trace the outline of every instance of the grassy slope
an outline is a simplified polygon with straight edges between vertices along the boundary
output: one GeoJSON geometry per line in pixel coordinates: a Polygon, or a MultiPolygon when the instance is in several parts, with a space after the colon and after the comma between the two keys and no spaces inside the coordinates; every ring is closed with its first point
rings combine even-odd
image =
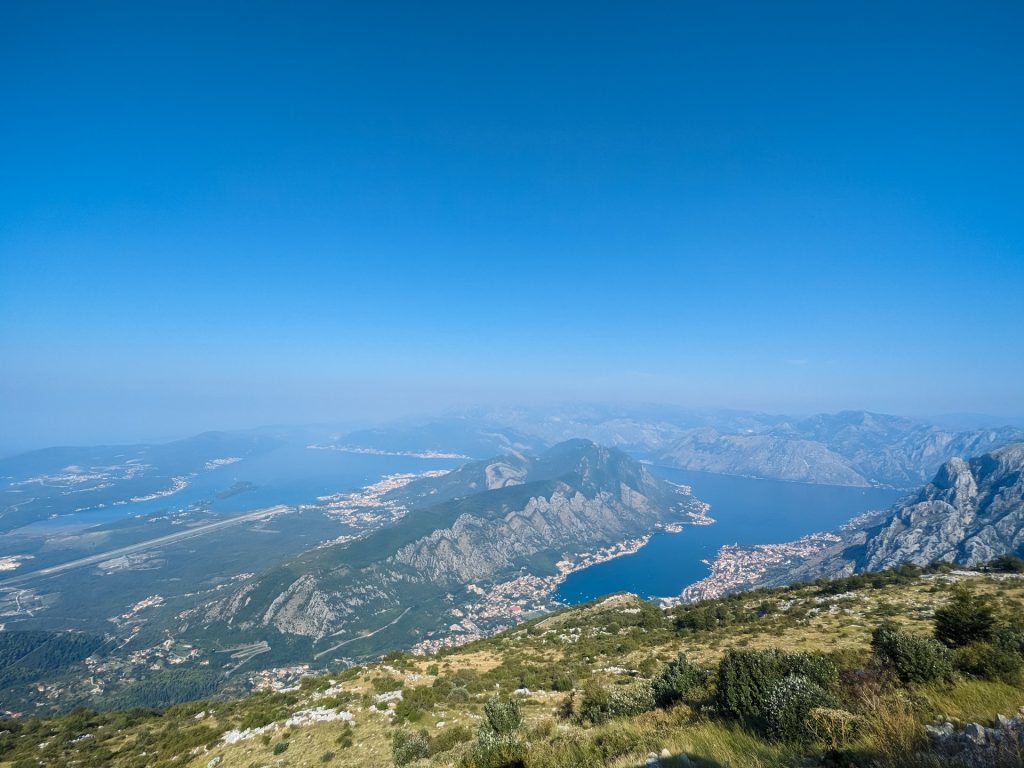
{"type": "MultiPolygon", "coordinates": [[[[441,679],[447,692],[454,681],[459,693],[434,696],[401,727],[424,728],[432,735],[448,734],[455,747],[432,757],[432,765],[457,765],[469,744],[458,746],[459,737],[472,739],[481,719],[482,704],[492,695],[526,685],[532,692],[522,700],[534,765],[563,765],[548,746],[553,743],[599,744],[608,766],[641,765],[649,751],[687,752],[698,766],[780,766],[797,764],[804,755],[822,751],[820,744],[799,748],[765,741],[737,726],[679,706],[589,728],[557,719],[556,712],[568,694],[552,690],[559,675],[569,675],[577,685],[592,677],[612,685],[636,679],[637,670],[650,674],[679,652],[706,665],[715,664],[729,647],[799,649],[838,652],[847,667],[866,662],[872,628],[889,618],[919,632],[930,635],[932,611],[948,597],[947,576],[832,596],[813,585],[739,596],[705,604],[710,613],[734,617],[721,626],[704,630],[677,631],[671,617],[629,596],[617,596],[532,621],[494,637],[436,657],[403,657],[325,678],[307,678],[301,690],[283,695],[254,696],[238,701],[182,705],[162,714],[75,716],[27,725],[32,731],[0,735],[12,747],[0,757],[4,765],[150,765],[186,765],[201,768],[220,757],[219,768],[259,766],[359,766],[391,764],[392,715],[374,706],[373,692],[402,684],[406,693],[441,679]],[[286,715],[314,706],[336,707],[353,712],[352,746],[337,743],[344,729],[336,722],[284,727],[286,715]],[[266,735],[225,746],[218,737],[228,729],[278,720],[266,735]],[[275,745],[288,741],[287,749],[274,754],[275,745]]],[[[961,678],[952,685],[914,689],[906,716],[918,722],[946,718],[986,722],[1024,706],[1024,687],[961,678]]],[[[1001,610],[1021,612],[1024,601],[1024,580],[964,577],[973,590],[995,594],[1001,610]]],[[[867,734],[855,748],[872,753],[882,736],[867,734]]]]}

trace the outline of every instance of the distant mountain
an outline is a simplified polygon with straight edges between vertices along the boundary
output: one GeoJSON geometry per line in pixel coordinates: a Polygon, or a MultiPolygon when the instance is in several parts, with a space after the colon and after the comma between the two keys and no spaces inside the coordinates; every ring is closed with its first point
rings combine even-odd
{"type": "Polygon", "coordinates": [[[574,405],[557,408],[476,409],[460,415],[467,422],[501,427],[551,443],[579,436],[621,449],[638,458],[683,469],[821,484],[915,488],[929,479],[943,462],[954,456],[976,455],[1024,438],[1024,429],[1010,425],[968,429],[946,428],[905,418],[865,411],[849,411],[798,418],[748,411],[708,409],[687,409],[655,405],[637,406],[574,405]]]}
{"type": "Polygon", "coordinates": [[[765,434],[722,434],[711,428],[689,430],[686,435],[658,455],[657,462],[690,470],[815,483],[856,486],[869,486],[869,482],[842,457],[820,443],[793,435],[765,434]]]}
{"type": "Polygon", "coordinates": [[[200,608],[202,633],[219,637],[223,642],[268,641],[285,658],[311,660],[330,653],[358,655],[393,647],[405,647],[446,629],[465,601],[478,602],[496,584],[515,577],[555,574],[554,564],[568,552],[583,552],[649,533],[659,522],[685,519],[687,513],[701,507],[686,490],[656,479],[626,454],[581,439],[559,444],[534,458],[516,454],[469,464],[442,477],[418,480],[383,498],[382,503],[398,503],[410,509],[406,516],[395,524],[357,540],[316,549],[245,582],[225,596],[200,608]]]}
{"type": "Polygon", "coordinates": [[[727,409],[691,409],[659,405],[621,406],[598,404],[573,404],[560,406],[525,408],[475,409],[466,412],[464,417],[484,423],[505,425],[522,433],[535,435],[551,444],[578,437],[592,440],[597,443],[617,447],[641,458],[651,458],[696,428],[711,428],[724,432],[761,431],[786,422],[786,417],[753,412],[727,409]]]}
{"type": "Polygon", "coordinates": [[[823,414],[758,430],[729,434],[706,428],[691,429],[675,443],[658,454],[656,461],[686,469],[806,482],[857,486],[884,485],[899,488],[913,487],[925,481],[946,461],[955,456],[976,455],[1017,440],[1024,440],[1024,431],[1010,427],[959,432],[919,423],[903,418],[861,411],[847,411],[835,414],[823,414]]]}

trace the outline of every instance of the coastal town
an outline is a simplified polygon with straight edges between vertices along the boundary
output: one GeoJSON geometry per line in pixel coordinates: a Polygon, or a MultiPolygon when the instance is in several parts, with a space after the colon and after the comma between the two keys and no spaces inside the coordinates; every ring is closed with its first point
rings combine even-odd
{"type": "Polygon", "coordinates": [[[829,546],[841,541],[840,537],[831,533],[814,533],[793,542],[750,546],[728,545],[721,547],[713,561],[704,561],[712,571],[709,576],[686,587],[679,596],[658,598],[657,603],[666,608],[681,604],[716,598],[731,591],[752,586],[772,568],[788,564],[795,560],[801,561],[813,556],[829,546]]]}
{"type": "MultiPolygon", "coordinates": [[[[433,633],[413,647],[413,653],[423,655],[448,647],[456,647],[481,639],[539,614],[553,611],[565,606],[554,597],[558,587],[573,573],[613,559],[637,553],[651,540],[649,534],[593,550],[575,554],[565,553],[555,565],[556,572],[545,576],[526,574],[485,588],[471,583],[465,589],[472,598],[462,605],[449,610],[453,620],[444,632],[433,633]]],[[[662,532],[674,534],[682,532],[686,525],[710,525],[716,521],[708,515],[709,505],[700,502],[688,513],[686,522],[659,523],[656,528],[662,532]]]]}
{"type": "Polygon", "coordinates": [[[440,451],[409,451],[387,450],[366,447],[312,444],[305,446],[311,450],[323,450],[362,455],[404,457],[422,459],[445,459],[470,460],[472,457],[457,453],[440,451]]]}
{"type": "Polygon", "coordinates": [[[303,505],[302,509],[319,509],[329,516],[356,529],[364,529],[378,526],[401,519],[408,511],[405,506],[394,500],[384,498],[389,494],[419,479],[440,477],[447,474],[450,470],[430,470],[420,473],[398,473],[387,476],[377,482],[355,491],[345,492],[317,497],[317,505],[303,505]]]}
{"type": "Polygon", "coordinates": [[[463,605],[450,610],[453,621],[444,632],[433,633],[413,647],[412,652],[418,655],[432,653],[446,647],[456,647],[481,639],[538,614],[550,612],[563,605],[553,597],[557,588],[573,572],[619,557],[637,552],[649,542],[650,536],[646,535],[588,552],[564,555],[555,565],[556,573],[545,576],[526,574],[485,589],[475,584],[467,584],[466,591],[472,598],[463,605]]]}

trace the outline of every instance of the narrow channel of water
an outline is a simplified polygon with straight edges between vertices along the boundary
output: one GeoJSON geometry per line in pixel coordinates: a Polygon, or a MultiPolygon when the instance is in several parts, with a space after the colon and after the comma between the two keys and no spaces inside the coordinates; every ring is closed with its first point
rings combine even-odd
{"type": "Polygon", "coordinates": [[[557,591],[556,598],[569,603],[583,602],[611,592],[630,591],[645,597],[677,595],[687,586],[707,576],[709,571],[704,561],[712,559],[720,547],[726,544],[785,543],[812,532],[835,529],[852,517],[866,511],[888,508],[906,492],[887,489],[841,487],[748,478],[650,466],[654,474],[670,481],[691,486],[695,496],[711,505],[710,514],[717,522],[709,526],[687,526],[679,534],[657,533],[639,552],[596,565],[570,575],[557,591]]]}

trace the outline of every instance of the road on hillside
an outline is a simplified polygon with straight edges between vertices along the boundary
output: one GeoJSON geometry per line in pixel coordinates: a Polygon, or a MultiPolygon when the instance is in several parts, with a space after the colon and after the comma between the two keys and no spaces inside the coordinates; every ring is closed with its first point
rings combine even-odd
{"type": "Polygon", "coordinates": [[[33,579],[47,577],[121,556],[138,552],[176,542],[242,523],[277,514],[289,512],[293,509],[286,505],[276,505],[271,507],[261,509],[181,531],[53,566],[0,579],[0,587],[21,583],[33,579]]]}

